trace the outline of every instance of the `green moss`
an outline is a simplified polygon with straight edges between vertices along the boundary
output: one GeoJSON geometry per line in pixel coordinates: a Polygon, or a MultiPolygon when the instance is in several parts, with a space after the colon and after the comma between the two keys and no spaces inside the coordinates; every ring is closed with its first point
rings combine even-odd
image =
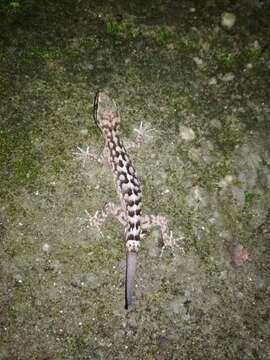
{"type": "Polygon", "coordinates": [[[236,64],[238,56],[237,54],[230,51],[230,49],[226,50],[227,49],[220,49],[215,51],[214,53],[214,57],[213,57],[215,61],[220,68],[220,70],[227,71],[232,69],[236,64]]]}
{"type": "MultiPolygon", "coordinates": [[[[212,32],[207,11],[216,12],[211,19],[219,19],[221,10],[215,2],[202,10],[197,3],[195,13],[190,12],[190,3],[183,1],[170,3],[158,1],[112,2],[79,1],[76,5],[70,0],[36,2],[34,11],[19,14],[26,1],[5,2],[11,9],[9,15],[15,26],[6,28],[1,55],[0,91],[2,95],[0,170],[1,190],[5,195],[0,215],[7,230],[1,241],[4,281],[1,307],[7,318],[3,320],[7,357],[25,359],[56,358],[67,359],[106,358],[115,359],[197,358],[242,358],[250,354],[248,336],[264,339],[261,313],[265,308],[265,300],[254,283],[264,284],[269,265],[264,241],[258,241],[258,237],[268,235],[254,230],[254,222],[247,222],[257,212],[264,222],[261,201],[255,188],[245,193],[245,209],[241,212],[226,192],[221,197],[216,189],[220,179],[236,170],[231,166],[243,138],[252,136],[240,125],[239,114],[252,100],[253,114],[267,115],[261,104],[267,104],[265,76],[259,76],[255,65],[247,77],[228,83],[217,81],[216,85],[208,86],[209,72],[220,73],[219,67],[232,68],[242,61],[261,59],[253,49],[245,51],[239,49],[240,36],[212,32]],[[86,208],[92,214],[116,195],[107,178],[112,175],[101,165],[88,162],[84,168],[71,155],[78,145],[99,151],[102,147],[102,138],[94,123],[88,120],[91,109],[90,99],[97,87],[108,88],[119,106],[123,124],[123,134],[132,139],[131,129],[142,120],[155,129],[151,142],[131,151],[142,185],[146,213],[163,214],[174,234],[183,233],[185,238],[179,242],[187,251],[183,255],[176,247],[173,255],[168,248],[160,259],[152,249],[158,247],[158,236],[145,238],[139,258],[136,294],[137,305],[132,317],[122,309],[123,299],[124,258],[123,228],[110,219],[102,229],[104,238],[94,229],[80,222],[86,208]],[[236,269],[229,265],[223,247],[223,239],[219,234],[223,231],[233,235],[233,240],[246,244],[251,233],[255,250],[249,249],[251,260],[236,269]],[[196,185],[202,187],[209,205],[191,209],[187,199],[191,188],[196,185]],[[169,303],[176,296],[183,297],[189,293],[191,304],[175,314],[169,303]],[[197,137],[189,143],[179,139],[179,123],[192,128],[197,137]],[[204,69],[197,68],[190,59],[198,55],[206,60],[204,69]],[[215,129],[208,119],[218,118],[220,126],[215,129]],[[258,296],[258,311],[254,313],[254,290],[258,296]],[[18,272],[25,278],[22,284],[15,280],[18,272]],[[247,323],[248,333],[237,331],[243,327],[247,323]],[[198,151],[191,160],[191,147],[198,151]],[[256,280],[246,282],[247,273],[256,280]],[[185,309],[191,317],[181,318],[185,309]],[[241,294],[240,302],[235,301],[235,294],[241,294]],[[226,117],[227,112],[237,114],[232,118],[226,117]],[[49,251],[42,251],[45,243],[49,245],[49,251]],[[217,37],[220,46],[212,45],[217,37]],[[30,191],[32,184],[38,192],[30,191]],[[220,270],[222,277],[215,276],[220,270]]],[[[259,356],[267,352],[267,341],[251,343],[259,356]]],[[[262,43],[261,35],[257,33],[258,41],[262,43]]],[[[260,69],[268,70],[265,63],[260,69]]],[[[252,117],[247,110],[245,116],[252,117]]]]}
{"type": "Polygon", "coordinates": [[[258,62],[262,60],[263,60],[263,56],[262,52],[260,48],[249,47],[245,47],[241,49],[240,49],[236,52],[231,52],[229,48],[226,52],[222,49],[219,50],[215,52],[215,56],[214,57],[217,64],[226,70],[231,69],[235,67],[241,66],[242,64],[246,65],[247,62],[258,62]]]}
{"type": "Polygon", "coordinates": [[[10,185],[24,185],[31,184],[35,179],[37,177],[40,166],[40,153],[32,147],[31,141],[27,132],[17,132],[9,131],[9,129],[2,129],[1,131],[2,143],[1,141],[0,164],[2,174],[3,182],[10,185]]]}
{"type": "Polygon", "coordinates": [[[262,54],[261,48],[249,47],[245,47],[241,52],[239,57],[243,59],[244,60],[248,61],[261,59],[263,55],[262,54]]]}
{"type": "Polygon", "coordinates": [[[17,319],[17,312],[14,306],[9,306],[7,310],[8,316],[10,319],[15,320],[17,319]]]}
{"type": "Polygon", "coordinates": [[[136,24],[128,19],[118,20],[114,19],[110,19],[105,22],[106,33],[111,35],[117,38],[117,37],[125,39],[134,39],[139,38],[153,40],[156,44],[162,45],[166,43],[175,37],[174,31],[169,27],[164,25],[158,26],[145,27],[144,25],[140,24],[136,24]]]}
{"type": "Polygon", "coordinates": [[[5,23],[10,24],[16,21],[16,19],[20,18],[24,16],[30,12],[34,4],[34,0],[15,0],[17,1],[9,0],[2,0],[0,3],[0,15],[2,15],[5,23]]]}
{"type": "Polygon", "coordinates": [[[24,53],[24,56],[27,58],[39,58],[46,61],[49,60],[54,60],[60,58],[61,54],[61,53],[60,49],[56,49],[42,48],[35,47],[27,50],[28,51],[24,53]]]}
{"type": "Polygon", "coordinates": [[[194,32],[189,32],[184,34],[180,32],[179,36],[176,36],[175,41],[177,48],[187,50],[198,50],[200,47],[200,38],[198,34],[194,32]]]}
{"type": "Polygon", "coordinates": [[[168,40],[172,38],[173,34],[171,30],[168,27],[164,26],[160,26],[157,31],[156,34],[156,40],[158,44],[164,44],[169,41],[168,40]]]}
{"type": "Polygon", "coordinates": [[[245,206],[247,207],[251,206],[254,202],[259,196],[259,195],[253,192],[245,191],[245,206]]]}
{"type": "Polygon", "coordinates": [[[54,173],[56,173],[56,174],[62,171],[66,166],[66,162],[64,158],[60,155],[58,156],[57,156],[53,159],[51,163],[54,173]]]}
{"type": "Polygon", "coordinates": [[[139,27],[136,26],[131,22],[127,19],[122,20],[110,19],[105,22],[105,25],[106,33],[111,35],[115,37],[131,38],[132,39],[136,38],[140,33],[139,27]]]}
{"type": "Polygon", "coordinates": [[[235,55],[231,53],[223,53],[221,52],[217,54],[217,61],[223,65],[229,67],[235,62],[235,55]]]}
{"type": "Polygon", "coordinates": [[[33,181],[37,175],[38,173],[37,168],[35,165],[35,158],[31,152],[29,153],[28,154],[25,150],[21,158],[17,158],[13,163],[15,176],[18,183],[22,185],[24,185],[33,181]]]}

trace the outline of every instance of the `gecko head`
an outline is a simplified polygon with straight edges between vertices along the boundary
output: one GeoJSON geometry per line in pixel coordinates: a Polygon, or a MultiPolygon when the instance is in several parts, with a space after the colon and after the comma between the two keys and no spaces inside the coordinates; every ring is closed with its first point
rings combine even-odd
{"type": "Polygon", "coordinates": [[[93,111],[93,116],[96,123],[99,128],[105,133],[113,131],[118,132],[120,125],[120,117],[115,101],[108,96],[105,92],[97,92],[95,97],[93,111]]]}

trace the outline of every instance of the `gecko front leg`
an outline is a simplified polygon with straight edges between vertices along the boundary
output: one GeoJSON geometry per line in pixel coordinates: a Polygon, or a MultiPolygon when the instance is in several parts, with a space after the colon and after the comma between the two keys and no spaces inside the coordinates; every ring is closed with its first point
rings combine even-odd
{"type": "Polygon", "coordinates": [[[139,148],[144,144],[152,140],[153,136],[151,133],[155,132],[155,129],[150,128],[149,125],[144,125],[142,121],[139,126],[139,128],[134,128],[134,131],[136,135],[135,140],[132,142],[125,142],[125,147],[127,150],[135,148],[139,148]]]}
{"type": "Polygon", "coordinates": [[[92,152],[89,151],[89,146],[87,146],[86,150],[83,149],[78,146],[77,147],[77,151],[73,151],[72,154],[77,158],[83,162],[83,167],[84,169],[87,160],[93,160],[99,163],[102,163],[104,160],[104,153],[105,149],[101,154],[97,155],[99,154],[92,152]]]}

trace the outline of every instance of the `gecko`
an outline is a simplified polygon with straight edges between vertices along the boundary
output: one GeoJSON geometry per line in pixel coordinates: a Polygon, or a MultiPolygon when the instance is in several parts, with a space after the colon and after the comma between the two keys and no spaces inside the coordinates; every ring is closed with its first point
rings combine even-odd
{"type": "MultiPolygon", "coordinates": [[[[142,240],[150,227],[159,225],[164,246],[172,246],[179,239],[175,239],[171,231],[169,232],[166,218],[159,215],[142,215],[142,192],[140,183],[137,174],[127,150],[120,136],[120,127],[121,119],[115,101],[111,99],[107,93],[98,91],[95,96],[93,108],[93,117],[96,124],[101,131],[105,142],[105,151],[107,159],[110,163],[121,205],[119,208],[112,202],[107,203],[101,211],[98,211],[92,216],[87,212],[89,223],[100,228],[108,216],[115,216],[125,227],[126,263],[125,286],[125,309],[129,309],[132,305],[136,270],[138,255],[142,240]]],[[[104,155],[98,156],[89,152],[89,148],[85,151],[78,147],[79,152],[75,152],[74,154],[83,158],[87,157],[102,162],[104,155]]],[[[136,142],[137,145],[143,142],[143,138],[145,134],[141,123],[136,142]]]]}

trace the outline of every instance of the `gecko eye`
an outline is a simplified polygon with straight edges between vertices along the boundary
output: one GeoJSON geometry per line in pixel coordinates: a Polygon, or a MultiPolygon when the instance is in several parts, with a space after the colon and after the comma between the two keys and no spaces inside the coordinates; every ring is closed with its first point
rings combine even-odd
{"type": "Polygon", "coordinates": [[[93,117],[96,124],[100,129],[100,126],[97,119],[98,104],[99,100],[99,91],[97,91],[95,95],[93,107],[93,117]]]}

